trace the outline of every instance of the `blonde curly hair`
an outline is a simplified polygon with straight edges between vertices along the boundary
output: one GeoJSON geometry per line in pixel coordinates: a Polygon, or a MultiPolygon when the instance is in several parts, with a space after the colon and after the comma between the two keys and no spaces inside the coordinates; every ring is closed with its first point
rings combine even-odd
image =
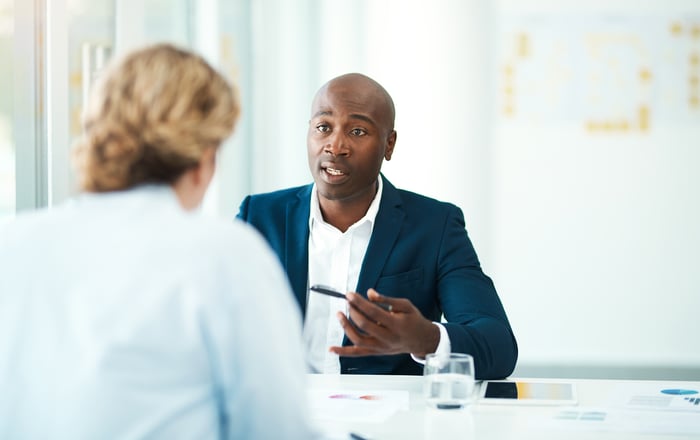
{"type": "Polygon", "coordinates": [[[102,74],[96,83],[83,117],[84,134],[76,143],[73,153],[74,163],[80,175],[80,186],[84,191],[99,192],[122,190],[144,183],[172,183],[187,170],[198,165],[205,149],[218,147],[232,132],[240,112],[240,105],[235,91],[230,84],[201,57],[189,51],[167,44],[158,44],[132,52],[109,66],[102,74]]]}

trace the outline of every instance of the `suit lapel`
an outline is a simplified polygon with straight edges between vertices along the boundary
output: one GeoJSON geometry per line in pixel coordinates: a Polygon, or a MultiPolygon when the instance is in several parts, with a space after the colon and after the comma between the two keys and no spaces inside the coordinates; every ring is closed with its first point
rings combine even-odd
{"type": "Polygon", "coordinates": [[[375,286],[398,237],[405,214],[401,207],[402,201],[398,191],[382,174],[383,184],[382,197],[370,240],[362,265],[357,287],[357,292],[365,296],[368,289],[375,286]]]}
{"type": "Polygon", "coordinates": [[[306,311],[307,282],[308,278],[308,248],[309,230],[308,226],[310,207],[310,192],[313,185],[309,185],[302,188],[287,206],[286,215],[286,235],[287,239],[285,253],[285,263],[290,284],[304,316],[306,311]]]}

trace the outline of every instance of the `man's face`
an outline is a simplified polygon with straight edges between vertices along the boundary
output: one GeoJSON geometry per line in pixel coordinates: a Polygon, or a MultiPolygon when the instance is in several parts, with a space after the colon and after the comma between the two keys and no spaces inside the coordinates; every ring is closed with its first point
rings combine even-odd
{"type": "Polygon", "coordinates": [[[383,96],[374,88],[349,80],[330,83],[318,93],[312,106],[312,115],[309,125],[307,140],[309,167],[317,187],[319,197],[336,201],[350,201],[371,194],[370,201],[376,189],[375,185],[384,159],[390,160],[393,150],[396,136],[392,126],[393,122],[389,120],[387,103],[383,96]]]}

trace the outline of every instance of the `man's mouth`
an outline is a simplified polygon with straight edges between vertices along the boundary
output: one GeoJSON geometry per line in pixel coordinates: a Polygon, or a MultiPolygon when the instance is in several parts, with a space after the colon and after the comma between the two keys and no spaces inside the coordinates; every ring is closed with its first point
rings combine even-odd
{"type": "Polygon", "coordinates": [[[328,167],[324,170],[329,174],[334,176],[338,176],[346,174],[342,171],[334,168],[328,167]]]}

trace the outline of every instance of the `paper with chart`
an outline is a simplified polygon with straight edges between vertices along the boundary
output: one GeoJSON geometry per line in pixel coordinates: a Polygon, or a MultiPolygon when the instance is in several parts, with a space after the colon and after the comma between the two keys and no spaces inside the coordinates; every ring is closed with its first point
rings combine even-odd
{"type": "Polygon", "coordinates": [[[605,406],[569,408],[551,412],[546,415],[532,419],[531,425],[554,430],[625,432],[652,434],[691,435],[700,435],[700,382],[654,382],[630,381],[611,384],[605,406]]]}
{"type": "Polygon", "coordinates": [[[409,409],[409,391],[393,390],[359,390],[315,389],[309,391],[308,395],[312,417],[317,420],[340,420],[347,422],[381,423],[398,411],[409,409]]]}
{"type": "Polygon", "coordinates": [[[609,395],[610,406],[627,409],[661,411],[674,411],[700,413],[700,384],[690,385],[681,382],[655,383],[634,382],[620,383],[611,388],[609,395]]]}

